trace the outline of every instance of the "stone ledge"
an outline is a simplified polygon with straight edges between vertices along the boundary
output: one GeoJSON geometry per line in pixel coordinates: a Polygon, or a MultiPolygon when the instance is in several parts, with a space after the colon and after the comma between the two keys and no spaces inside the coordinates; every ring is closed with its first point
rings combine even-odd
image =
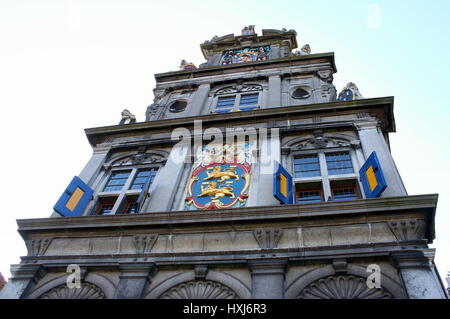
{"type": "Polygon", "coordinates": [[[393,220],[392,214],[402,214],[420,211],[426,215],[426,234],[430,243],[434,238],[434,218],[438,197],[437,193],[429,195],[421,195],[347,201],[289,205],[252,207],[206,211],[180,211],[145,213],[129,215],[93,216],[28,219],[17,220],[20,235],[26,240],[29,233],[62,232],[66,233],[70,231],[81,230],[85,231],[115,229],[124,230],[140,227],[155,227],[166,226],[182,228],[208,224],[212,226],[225,224],[264,223],[294,221],[310,222],[322,221],[328,219],[333,219],[331,224],[336,224],[336,219],[345,220],[359,218],[367,219],[376,217],[393,220]],[[385,217],[388,213],[392,216],[385,217]]]}

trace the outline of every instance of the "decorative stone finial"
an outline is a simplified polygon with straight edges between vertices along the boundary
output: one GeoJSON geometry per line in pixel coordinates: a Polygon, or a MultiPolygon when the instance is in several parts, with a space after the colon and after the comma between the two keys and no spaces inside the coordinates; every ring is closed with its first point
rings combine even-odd
{"type": "Polygon", "coordinates": [[[119,125],[125,124],[129,124],[134,123],[136,122],[136,118],[129,110],[125,109],[121,112],[121,114],[122,118],[120,122],[119,121],[119,125]]]}
{"type": "Polygon", "coordinates": [[[342,90],[339,95],[337,100],[340,101],[347,101],[364,99],[358,88],[355,83],[351,82],[349,82],[342,90]]]}

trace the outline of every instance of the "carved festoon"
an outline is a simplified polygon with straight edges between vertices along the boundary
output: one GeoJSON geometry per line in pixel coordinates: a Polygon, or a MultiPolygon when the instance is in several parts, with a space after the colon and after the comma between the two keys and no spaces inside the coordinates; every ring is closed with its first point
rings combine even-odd
{"type": "Polygon", "coordinates": [[[137,254],[150,253],[158,237],[158,234],[153,234],[151,235],[137,235],[133,237],[133,243],[135,247],[136,251],[137,254]]]}
{"type": "Polygon", "coordinates": [[[388,222],[388,226],[398,241],[417,240],[423,239],[425,234],[424,223],[423,221],[414,219],[406,220],[392,221],[388,222]]]}
{"type": "Polygon", "coordinates": [[[26,244],[28,251],[28,256],[40,256],[44,255],[52,240],[52,239],[47,238],[44,238],[40,239],[36,239],[28,240],[27,239],[26,244]]]}
{"type": "Polygon", "coordinates": [[[261,249],[269,249],[276,248],[281,237],[283,233],[283,229],[259,229],[254,231],[254,236],[259,245],[261,249]]]}

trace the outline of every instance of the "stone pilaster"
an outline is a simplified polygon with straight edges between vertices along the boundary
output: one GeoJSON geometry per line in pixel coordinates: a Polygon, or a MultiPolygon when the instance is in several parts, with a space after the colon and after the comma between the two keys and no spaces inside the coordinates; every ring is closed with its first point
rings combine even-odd
{"type": "Polygon", "coordinates": [[[20,299],[25,298],[28,292],[45,274],[45,270],[40,265],[22,264],[12,265],[11,270],[12,276],[9,281],[6,285],[0,292],[0,299],[20,299]]]}
{"type": "Polygon", "coordinates": [[[403,196],[407,195],[405,187],[393,159],[386,142],[378,130],[378,123],[374,120],[368,119],[355,123],[361,143],[361,146],[366,160],[374,150],[377,153],[384,175],[388,185],[387,189],[383,192],[382,197],[391,196],[403,196]]]}
{"type": "Polygon", "coordinates": [[[153,264],[122,264],[119,269],[121,270],[120,279],[114,298],[117,299],[138,299],[142,298],[143,293],[146,286],[150,283],[151,277],[155,274],[156,270],[156,266],[152,263],[153,264]]]}
{"type": "Polygon", "coordinates": [[[287,262],[286,260],[253,260],[248,262],[251,270],[252,280],[252,292],[251,299],[284,299],[284,290],[285,274],[287,262]]]}
{"type": "Polygon", "coordinates": [[[188,116],[196,116],[209,113],[208,112],[207,104],[206,106],[205,104],[207,99],[210,91],[210,83],[201,83],[197,89],[191,103],[191,105],[188,116]]]}
{"type": "Polygon", "coordinates": [[[399,271],[407,294],[409,299],[447,299],[445,291],[436,272],[434,262],[434,252],[433,248],[428,250],[420,251],[404,251],[393,253],[392,258],[399,271]]]}

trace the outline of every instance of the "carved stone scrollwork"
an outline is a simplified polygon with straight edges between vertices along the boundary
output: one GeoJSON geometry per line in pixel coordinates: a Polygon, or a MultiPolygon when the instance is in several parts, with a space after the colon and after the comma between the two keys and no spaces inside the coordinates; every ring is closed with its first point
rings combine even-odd
{"type": "Polygon", "coordinates": [[[172,288],[166,292],[161,295],[160,299],[238,299],[237,295],[234,291],[227,287],[223,285],[216,282],[200,280],[201,281],[192,281],[180,284],[172,288]]]}
{"type": "Polygon", "coordinates": [[[137,254],[150,253],[158,237],[158,234],[154,234],[152,235],[137,235],[133,237],[133,243],[135,247],[136,251],[137,254]]]}
{"type": "Polygon", "coordinates": [[[323,136],[314,136],[314,137],[303,141],[295,145],[294,149],[300,150],[307,149],[314,149],[330,147],[339,147],[350,146],[351,144],[347,141],[334,139],[323,136]]]}
{"type": "Polygon", "coordinates": [[[133,155],[115,163],[114,162],[114,166],[136,165],[139,164],[163,164],[165,163],[167,159],[165,156],[157,154],[152,153],[138,152],[137,154],[133,155]]]}
{"type": "Polygon", "coordinates": [[[417,240],[423,239],[425,235],[424,222],[420,220],[412,219],[410,220],[406,220],[392,221],[388,222],[388,226],[398,241],[417,240]]]}
{"type": "Polygon", "coordinates": [[[390,299],[393,297],[383,288],[368,288],[365,278],[354,276],[331,276],[329,277],[320,279],[312,283],[300,292],[296,299],[390,299]]]}
{"type": "Polygon", "coordinates": [[[40,299],[105,299],[105,295],[102,290],[98,287],[92,284],[88,283],[82,283],[80,288],[70,288],[65,284],[56,287],[45,293],[38,298],[40,299]]]}
{"type": "Polygon", "coordinates": [[[243,92],[262,91],[262,86],[257,84],[238,84],[234,86],[226,87],[217,91],[216,95],[221,95],[235,93],[243,92]]]}
{"type": "Polygon", "coordinates": [[[40,239],[27,240],[26,244],[28,251],[28,256],[40,256],[44,255],[52,240],[52,239],[46,238],[44,238],[40,239]]]}
{"type": "Polygon", "coordinates": [[[259,245],[261,249],[269,249],[276,248],[278,245],[279,241],[281,238],[283,233],[282,229],[258,229],[254,231],[254,236],[259,245]]]}

